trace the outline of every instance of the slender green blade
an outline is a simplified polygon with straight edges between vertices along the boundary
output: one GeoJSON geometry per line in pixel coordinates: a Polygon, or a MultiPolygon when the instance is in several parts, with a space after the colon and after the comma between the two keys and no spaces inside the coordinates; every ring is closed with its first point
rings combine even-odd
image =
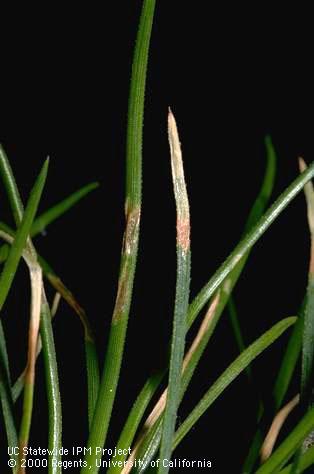
{"type": "Polygon", "coordinates": [[[260,191],[257,196],[248,216],[245,226],[245,233],[250,230],[256,223],[259,219],[263,213],[268,203],[273,190],[276,175],[277,161],[277,155],[270,136],[266,136],[264,143],[265,143],[266,153],[266,167],[264,176],[260,191]]]}
{"type": "Polygon", "coordinates": [[[89,427],[91,427],[92,422],[94,414],[96,404],[98,396],[100,380],[99,368],[97,352],[95,342],[94,340],[90,340],[85,338],[85,345],[86,367],[87,375],[88,397],[88,415],[89,427]]]}
{"type": "Polygon", "coordinates": [[[126,191],[127,205],[130,209],[135,208],[140,205],[142,193],[142,155],[143,133],[145,91],[150,40],[155,8],[155,0],[143,0],[142,9],[135,46],[132,67],[130,86],[128,109],[127,139],[126,154],[126,191]]]}
{"type": "Polygon", "coordinates": [[[5,186],[10,204],[13,214],[14,219],[17,226],[21,222],[23,215],[23,207],[21,199],[9,161],[5,152],[3,148],[0,143],[0,173],[5,186]]]}
{"type": "Polygon", "coordinates": [[[18,438],[15,423],[13,412],[13,402],[11,388],[11,383],[7,350],[5,338],[2,323],[0,320],[0,397],[1,401],[3,418],[7,436],[8,446],[13,447],[18,446],[18,438]]]}
{"type": "Polygon", "coordinates": [[[234,361],[217,380],[211,387],[192,411],[176,432],[174,444],[174,448],[177,446],[193,427],[198,420],[221,394],[240,373],[260,354],[280,337],[289,327],[295,323],[296,319],[297,318],[291,317],[285,319],[274,325],[271,329],[266,332],[237,357],[234,361]]]}
{"type": "Polygon", "coordinates": [[[4,371],[6,375],[6,379],[8,380],[10,386],[11,384],[11,379],[8,356],[7,347],[4,331],[2,322],[0,319],[0,357],[2,362],[2,366],[4,371]]]}
{"type": "Polygon", "coordinates": [[[126,201],[125,205],[126,219],[126,226],[121,258],[119,281],[116,302],[113,314],[103,373],[88,442],[88,447],[92,449],[85,457],[87,466],[82,468],[82,474],[96,474],[99,469],[98,463],[101,456],[95,448],[104,446],[107,435],[120,374],[133,289],[137,258],[140,224],[142,184],[142,145],[144,110],[145,89],[149,47],[155,6],[155,0],[144,0],[142,10],[132,66],[128,116],[126,162],[126,201]]]}
{"type": "Polygon", "coordinates": [[[5,262],[8,256],[10,247],[8,244],[3,244],[0,248],[0,264],[5,262]]]}
{"type": "Polygon", "coordinates": [[[12,245],[7,259],[4,266],[0,279],[0,312],[2,308],[11,287],[22,253],[27,241],[33,221],[35,217],[40,199],[47,176],[48,166],[49,161],[46,160],[32,190],[20,225],[17,231],[16,236],[12,245]]]}
{"type": "Polygon", "coordinates": [[[303,309],[301,307],[300,313],[301,313],[294,327],[288,342],[287,348],[283,357],[275,384],[273,393],[274,395],[275,410],[277,411],[281,406],[288,389],[291,380],[300,354],[302,345],[302,338],[304,315],[303,309]]]}
{"type": "Polygon", "coordinates": [[[302,353],[301,398],[306,403],[311,403],[311,393],[313,381],[313,371],[314,349],[314,278],[310,278],[308,283],[307,292],[306,304],[304,312],[304,323],[303,332],[302,353]]]}
{"type": "Polygon", "coordinates": [[[12,395],[13,403],[15,403],[21,395],[24,388],[25,382],[25,373],[23,370],[23,373],[18,377],[16,381],[12,387],[12,395]]]}
{"type": "MultiPolygon", "coordinates": [[[[142,389],[137,398],[129,414],[118,441],[117,446],[117,454],[115,457],[115,461],[119,462],[123,462],[126,458],[128,454],[128,449],[132,444],[134,437],[142,419],[150,401],[155,393],[165,374],[165,371],[160,371],[149,378],[142,389]]],[[[121,472],[121,467],[112,464],[106,474],[117,474],[121,472]]],[[[159,437],[158,444],[160,439],[159,437]]]]}
{"type": "Polygon", "coordinates": [[[43,231],[53,222],[64,214],[69,210],[83,198],[98,187],[100,185],[96,182],[87,185],[81,188],[69,196],[65,199],[53,206],[36,218],[32,226],[31,233],[32,238],[43,231]]]}
{"type": "MultiPolygon", "coordinates": [[[[314,464],[314,446],[313,446],[307,450],[300,458],[300,463],[298,467],[298,472],[299,474],[303,472],[308,468],[314,464]]],[[[293,468],[292,464],[291,464],[280,470],[279,474],[292,474],[293,472],[293,468]]]]}
{"type": "Polygon", "coordinates": [[[40,331],[42,342],[44,363],[49,413],[49,422],[48,447],[52,454],[50,455],[48,471],[49,474],[61,474],[62,468],[60,464],[61,458],[60,453],[60,449],[62,445],[62,413],[61,400],[59,388],[58,371],[56,354],[51,322],[50,310],[45,297],[43,299],[41,310],[41,324],[40,331]]]}
{"type": "Polygon", "coordinates": [[[159,448],[162,431],[163,415],[160,415],[150,430],[148,434],[143,440],[136,454],[136,459],[142,459],[142,465],[138,465],[132,469],[132,474],[141,474],[146,471],[147,467],[153,459],[159,448]]]}

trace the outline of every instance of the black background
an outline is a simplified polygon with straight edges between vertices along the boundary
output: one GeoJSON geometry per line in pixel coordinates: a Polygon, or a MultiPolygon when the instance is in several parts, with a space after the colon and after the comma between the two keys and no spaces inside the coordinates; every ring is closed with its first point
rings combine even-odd
{"type": "MultiPolygon", "coordinates": [[[[192,216],[192,272],[191,293],[193,297],[238,241],[248,212],[260,186],[265,165],[263,140],[266,133],[271,133],[279,158],[274,198],[298,175],[297,156],[302,155],[309,163],[313,156],[312,128],[313,118],[313,101],[310,45],[313,38],[306,21],[307,12],[293,6],[277,12],[266,4],[214,7],[202,2],[175,2],[158,1],[153,32],[147,84],[144,147],[142,230],[137,274],[125,358],[109,443],[112,447],[132,402],[149,373],[164,362],[171,325],[175,279],[175,211],[172,192],[166,128],[167,106],[171,106],[177,119],[182,143],[192,216]]],[[[48,179],[40,210],[44,209],[90,181],[100,181],[100,187],[69,213],[49,228],[46,236],[37,237],[36,245],[86,309],[95,330],[101,362],[114,303],[124,222],[124,156],[128,90],[133,47],[141,1],[106,3],[104,7],[74,5],[73,9],[46,6],[2,12],[0,114],[0,140],[9,155],[24,201],[46,156],[51,157],[48,179]]],[[[301,195],[284,213],[256,246],[236,291],[236,299],[246,341],[250,342],[282,317],[295,314],[304,293],[309,245],[304,201],[301,195]]],[[[243,375],[200,421],[178,450],[177,457],[213,459],[215,472],[224,472],[228,467],[237,473],[254,429],[254,402],[243,375]]],[[[80,323],[63,302],[54,325],[62,391],[65,446],[84,445],[86,428],[84,353],[80,323]]],[[[29,290],[26,269],[21,268],[2,315],[7,334],[13,377],[17,376],[25,364],[29,290]]],[[[181,419],[237,353],[227,317],[223,317],[218,327],[180,412],[181,419]]],[[[264,395],[273,382],[285,338],[256,362],[256,386],[264,395]]],[[[40,361],[31,444],[44,446],[46,442],[46,407],[42,365],[40,361]]],[[[1,219],[11,220],[3,189],[1,195],[1,219]]]]}

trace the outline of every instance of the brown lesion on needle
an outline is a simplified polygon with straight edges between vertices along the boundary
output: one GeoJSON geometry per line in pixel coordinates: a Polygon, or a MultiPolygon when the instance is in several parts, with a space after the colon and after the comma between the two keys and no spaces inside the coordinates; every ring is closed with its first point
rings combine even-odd
{"type": "Polygon", "coordinates": [[[131,210],[127,204],[126,206],[126,226],[123,239],[122,262],[120,272],[116,301],[112,321],[113,323],[117,323],[123,315],[125,311],[131,289],[131,281],[129,277],[129,274],[131,270],[130,265],[130,257],[133,257],[137,250],[140,222],[141,211],[140,206],[136,206],[131,210]]]}
{"type": "Polygon", "coordinates": [[[172,176],[177,209],[177,245],[186,254],[190,248],[190,218],[189,205],[185,182],[181,148],[176,122],[173,114],[169,107],[168,120],[168,135],[170,148],[172,176]]]}

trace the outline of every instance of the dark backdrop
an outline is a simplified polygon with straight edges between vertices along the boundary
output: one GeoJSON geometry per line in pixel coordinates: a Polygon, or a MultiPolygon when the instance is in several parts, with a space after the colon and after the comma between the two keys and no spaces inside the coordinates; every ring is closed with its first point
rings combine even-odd
{"type": "MultiPolygon", "coordinates": [[[[307,52],[313,36],[306,23],[306,12],[286,7],[281,12],[265,5],[212,8],[204,2],[175,2],[158,1],[153,33],[147,86],[144,146],[143,216],[138,267],[124,363],[109,445],[113,446],[127,412],[146,377],[163,363],[171,327],[175,279],[175,211],[172,192],[166,129],[167,106],[171,106],[176,116],[181,137],[192,213],[192,297],[197,292],[238,241],[248,212],[261,183],[265,163],[263,142],[265,134],[271,133],[279,158],[274,198],[298,174],[296,157],[302,154],[309,163],[313,156],[312,130],[313,108],[311,57],[307,52]]],[[[2,12],[0,112],[0,139],[9,155],[24,201],[46,155],[51,157],[48,179],[41,206],[41,211],[88,182],[98,180],[101,187],[36,240],[36,245],[86,309],[95,330],[101,362],[115,297],[124,220],[124,155],[128,89],[133,46],[141,1],[128,2],[107,2],[103,8],[77,5],[72,9],[43,6],[2,12]]],[[[251,341],[282,317],[295,314],[304,293],[309,246],[304,201],[301,195],[255,247],[244,277],[236,289],[236,299],[246,341],[251,341]]],[[[254,428],[254,402],[243,376],[198,424],[178,451],[178,457],[213,459],[216,472],[225,472],[228,466],[236,473],[254,428]]],[[[63,302],[54,325],[60,372],[64,412],[64,445],[84,445],[86,428],[84,355],[81,325],[71,310],[63,302]]],[[[26,270],[21,268],[2,315],[7,333],[13,376],[17,376],[25,364],[29,290],[26,270]]],[[[200,372],[193,380],[193,390],[184,403],[180,415],[181,419],[237,353],[227,317],[223,317],[202,362],[200,372]]],[[[285,339],[255,363],[257,388],[265,395],[274,378],[285,339]]],[[[46,441],[46,410],[41,361],[39,363],[32,444],[44,446],[46,441]]],[[[1,219],[10,219],[5,193],[1,190],[1,219]]]]}

